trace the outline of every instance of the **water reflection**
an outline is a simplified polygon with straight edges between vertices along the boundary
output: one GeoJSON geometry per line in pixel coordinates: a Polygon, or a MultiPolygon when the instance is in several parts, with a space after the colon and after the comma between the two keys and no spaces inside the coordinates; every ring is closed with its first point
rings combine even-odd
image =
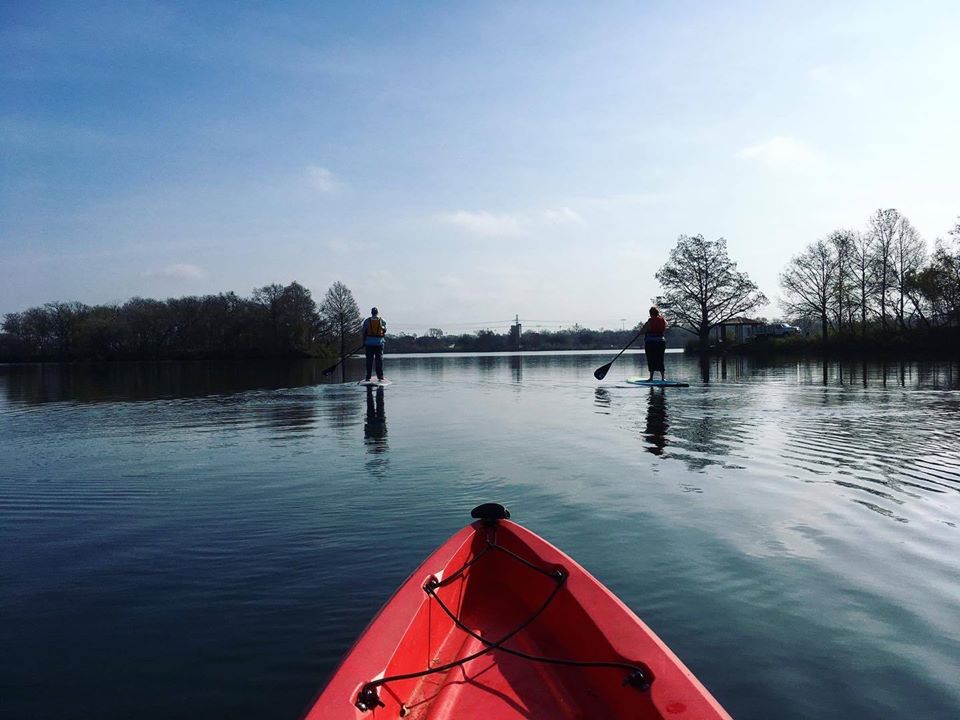
{"type": "Polygon", "coordinates": [[[667,431],[669,427],[667,412],[666,394],[664,388],[650,388],[647,405],[646,424],[644,431],[644,437],[648,446],[645,450],[655,455],[662,455],[667,444],[667,431]]]}
{"type": "Polygon", "coordinates": [[[518,384],[522,382],[523,372],[523,356],[519,355],[516,355],[510,358],[510,366],[513,372],[513,381],[518,384]]]}
{"type": "Polygon", "coordinates": [[[701,354],[699,357],[700,373],[701,379],[703,383],[710,383],[710,371],[711,359],[709,355],[705,354],[701,354]]]}
{"type": "Polygon", "coordinates": [[[597,387],[595,391],[595,398],[594,405],[601,409],[597,411],[600,414],[610,414],[611,402],[611,397],[609,391],[605,388],[601,387],[597,387]]]}
{"type": "Polygon", "coordinates": [[[498,366],[503,362],[503,358],[492,356],[481,356],[477,358],[476,365],[483,375],[489,378],[494,373],[498,366]]]}
{"type": "Polygon", "coordinates": [[[691,408],[688,414],[676,414],[672,435],[675,439],[675,447],[672,456],[683,460],[691,470],[702,470],[712,465],[721,465],[729,468],[738,467],[729,463],[728,457],[733,449],[741,447],[748,439],[742,418],[738,418],[733,414],[725,412],[717,412],[709,408],[691,408]]]}
{"type": "Polygon", "coordinates": [[[311,386],[335,382],[335,378],[321,376],[324,362],[310,360],[291,362],[128,362],[106,363],[43,363],[0,366],[0,383],[5,387],[7,399],[15,403],[38,404],[69,401],[82,403],[144,401],[168,398],[195,398],[257,390],[268,390],[311,386]]]}
{"type": "Polygon", "coordinates": [[[263,417],[265,425],[273,429],[285,432],[297,431],[304,432],[313,428],[318,412],[318,408],[315,396],[301,395],[284,395],[271,402],[265,403],[262,408],[253,411],[263,417]]]}
{"type": "MultiPolygon", "coordinates": [[[[642,372],[643,356],[624,356],[600,385],[591,373],[611,356],[570,356],[390,358],[393,446],[388,448],[384,390],[345,385],[310,386],[311,367],[251,369],[222,364],[0,367],[0,546],[18,550],[0,554],[0,615],[14,634],[0,665],[12,717],[52,717],[79,689],[98,686],[80,670],[114,662],[113,675],[144,667],[124,687],[159,680],[157,697],[172,699],[155,715],[264,716],[293,696],[306,699],[385,599],[383,595],[461,522],[450,513],[495,494],[512,500],[519,519],[545,531],[600,576],[619,578],[617,591],[678,632],[675,646],[699,664],[746,649],[758,668],[788,667],[783,678],[772,670],[745,691],[742,675],[719,662],[706,676],[750,717],[881,717],[959,717],[960,693],[949,681],[956,657],[958,518],[960,511],[960,366],[955,362],[882,362],[708,358],[669,356],[670,375],[691,380],[691,388],[628,388],[621,379],[642,372]],[[208,682],[224,669],[224,658],[237,660],[229,676],[265,678],[262,686],[208,682]],[[829,684],[823,693],[793,693],[798,683],[812,688],[840,669],[854,680],[829,684]],[[855,688],[882,686],[890,707],[871,706],[855,688]],[[147,624],[167,643],[139,642],[147,624]],[[306,625],[322,640],[303,653],[306,625]],[[636,547],[660,547],[633,562],[636,547]],[[238,649],[237,626],[250,636],[238,649]]],[[[126,701],[102,707],[96,697],[101,716],[129,716],[126,701]]],[[[356,358],[348,375],[362,376],[362,359],[356,358]]]]}
{"type": "Polygon", "coordinates": [[[323,412],[331,426],[335,429],[341,431],[345,434],[359,423],[360,408],[356,397],[357,387],[353,382],[330,389],[330,392],[326,394],[325,399],[321,406],[323,412]]]}
{"type": "Polygon", "coordinates": [[[366,394],[366,415],[364,425],[364,434],[365,442],[368,452],[375,454],[383,453],[388,449],[387,440],[387,429],[385,413],[385,395],[383,387],[374,388],[368,386],[366,394]]]}

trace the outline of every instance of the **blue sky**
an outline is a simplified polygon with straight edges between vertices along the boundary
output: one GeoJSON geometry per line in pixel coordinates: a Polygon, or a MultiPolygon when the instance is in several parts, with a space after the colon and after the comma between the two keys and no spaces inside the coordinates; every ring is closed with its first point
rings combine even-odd
{"type": "Polygon", "coordinates": [[[680,233],[727,237],[731,254],[773,300],[779,273],[792,254],[837,227],[861,228],[876,207],[898,207],[930,243],[947,232],[959,214],[960,6],[957,2],[870,3],[500,2],[466,3],[49,3],[0,1],[0,314],[58,299],[95,303],[233,290],[247,295],[254,286],[298,280],[320,298],[332,281],[346,282],[364,309],[376,303],[395,330],[453,329],[520,316],[527,324],[613,326],[638,322],[658,288],[654,276],[680,233]]]}

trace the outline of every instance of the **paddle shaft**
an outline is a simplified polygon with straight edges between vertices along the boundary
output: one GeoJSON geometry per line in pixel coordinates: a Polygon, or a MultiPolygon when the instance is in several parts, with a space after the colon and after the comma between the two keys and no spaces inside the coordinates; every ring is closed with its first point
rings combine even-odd
{"type": "Polygon", "coordinates": [[[328,375],[331,373],[347,358],[363,349],[364,345],[362,345],[344,355],[333,365],[329,367],[322,371],[322,375],[328,375]]]}
{"type": "Polygon", "coordinates": [[[599,380],[603,379],[614,362],[645,332],[642,328],[619,353],[607,364],[599,368],[594,372],[594,376],[599,380]]]}

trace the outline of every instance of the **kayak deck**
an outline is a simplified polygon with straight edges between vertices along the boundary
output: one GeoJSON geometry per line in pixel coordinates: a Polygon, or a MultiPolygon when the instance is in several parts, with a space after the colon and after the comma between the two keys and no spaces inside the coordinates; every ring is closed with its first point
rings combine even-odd
{"type": "MultiPolygon", "coordinates": [[[[405,705],[408,709],[407,718],[425,718],[486,717],[501,718],[524,717],[575,718],[582,717],[582,712],[574,708],[581,707],[549,668],[509,654],[494,652],[476,658],[441,675],[426,676],[405,705]],[[537,715],[530,715],[534,708],[537,715]]],[[[454,650],[454,655],[467,657],[484,649],[484,643],[467,635],[462,644],[454,650]]],[[[512,646],[535,655],[543,651],[527,637],[515,642],[512,646]]],[[[502,624],[500,628],[488,625],[494,635],[506,634],[511,629],[502,624]]]]}
{"type": "Polygon", "coordinates": [[[613,717],[690,719],[729,717],[667,647],[625,605],[570,558],[533,533],[507,520],[493,525],[478,521],[455,535],[410,576],[358,640],[308,714],[308,720],[351,718],[410,718],[420,720],[446,720],[451,718],[536,719],[613,717]]]}

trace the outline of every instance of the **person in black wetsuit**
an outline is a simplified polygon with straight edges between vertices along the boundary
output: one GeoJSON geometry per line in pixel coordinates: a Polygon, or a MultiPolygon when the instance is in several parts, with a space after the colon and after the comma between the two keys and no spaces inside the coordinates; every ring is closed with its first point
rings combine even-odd
{"type": "Polygon", "coordinates": [[[661,380],[665,380],[665,373],[664,360],[666,345],[665,334],[667,323],[656,306],[652,306],[649,310],[650,317],[640,329],[645,335],[644,345],[649,373],[649,380],[654,380],[654,372],[660,372],[661,380]]]}

